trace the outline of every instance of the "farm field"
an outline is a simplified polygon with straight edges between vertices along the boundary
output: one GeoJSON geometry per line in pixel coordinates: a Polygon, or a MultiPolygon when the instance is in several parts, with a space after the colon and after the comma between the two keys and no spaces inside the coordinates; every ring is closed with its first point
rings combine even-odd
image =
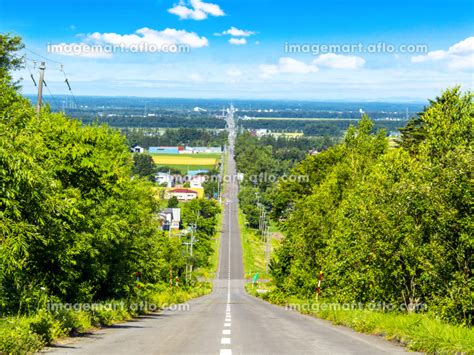
{"type": "Polygon", "coordinates": [[[220,154],[194,154],[190,155],[184,154],[153,154],[152,156],[155,163],[159,166],[166,166],[172,168],[178,169],[184,174],[189,170],[209,170],[213,168],[217,165],[220,160],[221,156],[220,154]]]}
{"type": "Polygon", "coordinates": [[[187,171],[196,170],[210,170],[216,167],[214,166],[216,165],[186,165],[166,164],[158,164],[158,166],[165,166],[172,169],[176,169],[180,171],[181,175],[185,175],[189,172],[187,171]]]}
{"type": "Polygon", "coordinates": [[[208,156],[210,157],[191,155],[153,155],[153,159],[156,164],[163,165],[168,165],[172,164],[177,165],[213,165],[217,164],[219,157],[214,157],[208,156]]]}

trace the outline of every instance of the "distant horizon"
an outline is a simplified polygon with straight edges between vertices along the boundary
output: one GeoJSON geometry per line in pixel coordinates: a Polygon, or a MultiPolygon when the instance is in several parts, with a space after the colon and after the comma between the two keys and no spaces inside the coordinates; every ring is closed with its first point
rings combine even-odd
{"type": "MultiPolygon", "coordinates": [[[[434,99],[434,97],[425,99],[419,98],[404,98],[356,99],[303,99],[263,98],[245,98],[205,97],[188,97],[166,96],[150,96],[128,95],[75,95],[76,98],[114,98],[118,99],[122,98],[127,99],[132,99],[183,100],[227,101],[229,105],[234,101],[270,102],[307,103],[336,103],[355,104],[359,103],[398,104],[405,104],[422,105],[427,104],[429,99],[434,99]]],[[[22,93],[23,97],[33,98],[37,97],[37,93],[22,93]]],[[[58,98],[71,98],[73,97],[66,94],[54,95],[58,98]]],[[[50,96],[45,92],[43,97],[47,100],[50,96]]]]}

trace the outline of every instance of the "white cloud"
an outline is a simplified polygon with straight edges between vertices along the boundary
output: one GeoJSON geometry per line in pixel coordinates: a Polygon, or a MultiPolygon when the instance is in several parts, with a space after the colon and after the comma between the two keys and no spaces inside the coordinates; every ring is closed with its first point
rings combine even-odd
{"type": "Polygon", "coordinates": [[[325,67],[335,69],[358,69],[364,66],[365,61],[362,57],[352,56],[339,55],[334,53],[329,53],[321,55],[312,62],[318,66],[325,67]]]}
{"type": "Polygon", "coordinates": [[[429,52],[425,55],[419,55],[411,58],[411,61],[415,63],[423,62],[427,61],[432,60],[436,61],[437,60],[447,59],[449,56],[447,51],[441,50],[436,50],[438,51],[433,51],[429,52]]]}
{"type": "Polygon", "coordinates": [[[251,36],[255,34],[255,32],[246,30],[239,29],[233,26],[226,30],[220,33],[216,33],[215,35],[218,36],[225,35],[229,35],[235,37],[247,37],[251,36]]]}
{"type": "Polygon", "coordinates": [[[268,78],[275,75],[280,74],[307,74],[317,72],[318,68],[314,65],[308,64],[289,57],[281,57],[277,65],[272,65],[264,64],[259,66],[260,72],[260,76],[263,78],[268,78]]]}
{"type": "Polygon", "coordinates": [[[474,53],[471,53],[471,54],[463,56],[456,56],[452,58],[448,65],[450,69],[455,70],[470,70],[474,69],[474,53]]]}
{"type": "Polygon", "coordinates": [[[412,57],[411,60],[413,63],[434,62],[438,61],[447,63],[449,69],[456,70],[465,70],[474,69],[474,37],[469,37],[453,45],[447,50],[438,50],[429,52],[425,55],[420,55],[412,57]]]}
{"type": "Polygon", "coordinates": [[[318,71],[317,67],[312,65],[308,65],[303,62],[287,57],[283,57],[285,58],[280,58],[279,63],[279,67],[281,72],[283,73],[287,73],[304,74],[318,71]]]}
{"type": "Polygon", "coordinates": [[[134,34],[121,35],[116,33],[102,33],[96,32],[87,36],[87,40],[100,43],[120,46],[124,46],[126,48],[138,48],[138,51],[142,52],[153,51],[159,51],[160,47],[164,51],[167,47],[175,45],[186,45],[192,48],[198,48],[208,46],[208,41],[206,37],[199,37],[196,33],[183,30],[178,30],[171,28],[167,28],[161,31],[148,28],[142,28],[137,30],[134,34]]]}
{"type": "Polygon", "coordinates": [[[243,45],[247,44],[247,40],[244,38],[230,38],[228,42],[231,44],[236,45],[243,45]]]}
{"type": "Polygon", "coordinates": [[[259,66],[260,73],[260,77],[267,78],[280,74],[307,74],[319,71],[319,66],[334,69],[359,69],[365,64],[365,60],[360,57],[339,55],[331,53],[320,55],[320,56],[309,64],[289,57],[283,57],[279,59],[278,64],[271,65],[265,64],[259,66]]]}
{"type": "Polygon", "coordinates": [[[185,19],[202,20],[207,19],[209,15],[216,17],[224,16],[225,14],[218,4],[209,3],[199,0],[190,0],[189,5],[182,1],[168,10],[169,13],[176,15],[181,19],[185,19]]]}
{"type": "Polygon", "coordinates": [[[246,45],[247,41],[246,37],[250,37],[256,33],[252,31],[239,29],[233,26],[227,30],[218,33],[214,33],[215,36],[221,36],[230,35],[231,37],[228,42],[231,44],[236,45],[246,45]]]}
{"type": "Polygon", "coordinates": [[[471,36],[462,41],[455,44],[449,48],[449,52],[452,54],[457,55],[472,54],[474,51],[474,37],[472,36],[471,36]]]}

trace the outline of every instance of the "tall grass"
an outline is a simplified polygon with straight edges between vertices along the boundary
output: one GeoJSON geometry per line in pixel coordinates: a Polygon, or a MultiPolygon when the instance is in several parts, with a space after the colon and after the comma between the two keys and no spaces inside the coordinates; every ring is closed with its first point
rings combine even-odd
{"type": "MultiPolygon", "coordinates": [[[[245,220],[245,216],[239,208],[239,213],[238,217],[241,234],[241,239],[243,255],[243,260],[245,275],[246,278],[251,278],[257,271],[260,279],[269,279],[270,275],[266,272],[265,255],[265,243],[262,239],[257,230],[247,227],[245,220]]],[[[272,238],[272,250],[276,249],[281,242],[272,238]]],[[[274,225],[270,225],[270,232],[277,232],[278,230],[274,225]]]]}
{"type": "Polygon", "coordinates": [[[433,353],[474,354],[474,331],[469,328],[446,323],[438,319],[432,314],[418,313],[384,312],[365,309],[344,309],[332,307],[323,307],[324,301],[307,300],[286,296],[276,290],[266,293],[258,293],[255,288],[247,287],[248,291],[252,294],[275,304],[284,305],[294,310],[330,321],[337,325],[347,326],[359,332],[382,336],[389,340],[397,341],[406,346],[409,350],[433,353]]]}
{"type": "Polygon", "coordinates": [[[163,285],[144,285],[143,289],[137,292],[136,297],[126,300],[112,300],[99,303],[92,309],[80,309],[62,308],[55,310],[39,310],[36,314],[29,316],[7,317],[0,320],[0,353],[29,353],[37,351],[58,338],[78,334],[97,327],[109,326],[115,323],[128,320],[140,314],[156,310],[155,306],[162,309],[172,305],[182,303],[192,298],[198,297],[210,292],[212,288],[211,283],[197,283],[191,288],[170,287],[163,285]]]}

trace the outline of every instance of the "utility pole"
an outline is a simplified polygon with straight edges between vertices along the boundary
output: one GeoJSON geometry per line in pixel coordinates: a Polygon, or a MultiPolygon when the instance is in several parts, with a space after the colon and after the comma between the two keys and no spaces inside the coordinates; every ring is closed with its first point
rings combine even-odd
{"type": "Polygon", "coordinates": [[[188,254],[188,250],[189,250],[190,262],[189,266],[187,261],[186,263],[186,281],[189,279],[187,278],[192,276],[193,266],[193,259],[192,261],[193,253],[193,244],[198,241],[195,238],[194,232],[196,227],[197,227],[197,223],[196,225],[192,225],[191,230],[191,237],[190,242],[185,242],[182,244],[186,245],[186,254],[188,254]]]}
{"type": "Polygon", "coordinates": [[[36,111],[38,115],[39,115],[42,104],[42,95],[44,79],[44,71],[46,67],[45,64],[45,62],[41,62],[39,69],[40,72],[39,75],[38,91],[37,102],[36,111]]]}
{"type": "Polygon", "coordinates": [[[266,245],[265,250],[265,257],[266,271],[267,275],[269,271],[269,266],[271,250],[271,234],[270,234],[268,225],[267,224],[265,232],[265,241],[266,245]]]}
{"type": "MultiPolygon", "coordinates": [[[[185,276],[186,284],[188,281],[188,262],[186,257],[186,263],[185,276]]],[[[188,253],[189,243],[184,243],[186,246],[186,256],[188,253]]]]}
{"type": "Polygon", "coordinates": [[[191,237],[190,248],[190,254],[191,260],[190,269],[190,273],[192,276],[193,266],[193,259],[192,261],[193,255],[193,245],[195,241],[195,239],[194,232],[191,237]]]}
{"type": "Polygon", "coordinates": [[[261,211],[259,223],[259,229],[262,236],[262,239],[265,244],[265,260],[266,272],[268,275],[271,250],[271,235],[269,231],[269,224],[267,221],[267,214],[262,204],[260,204],[261,211]]]}

